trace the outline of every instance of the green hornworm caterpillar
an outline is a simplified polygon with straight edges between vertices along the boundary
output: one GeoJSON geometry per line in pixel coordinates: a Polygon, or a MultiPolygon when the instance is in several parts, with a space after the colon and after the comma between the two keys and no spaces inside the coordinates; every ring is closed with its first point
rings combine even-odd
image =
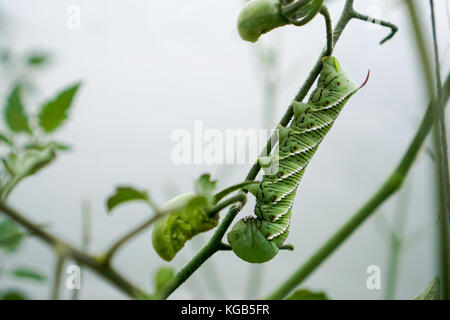
{"type": "Polygon", "coordinates": [[[251,42],[256,42],[260,36],[274,29],[288,24],[303,25],[310,21],[319,11],[324,0],[299,0],[295,1],[291,0],[250,0],[242,9],[238,18],[238,31],[242,39],[251,42]]]}
{"type": "Polygon", "coordinates": [[[246,217],[237,222],[227,236],[229,242],[235,254],[244,260],[253,263],[262,263],[270,260],[278,253],[279,249],[287,237],[289,228],[293,203],[296,191],[305,169],[322,141],[332,126],[345,104],[353,94],[366,84],[369,75],[360,87],[348,78],[334,57],[325,57],[322,62],[323,67],[319,78],[317,88],[313,91],[307,104],[299,102],[292,102],[294,118],[289,128],[278,126],[279,132],[278,156],[272,159],[271,163],[278,161],[278,172],[263,175],[262,183],[245,187],[256,197],[255,217],[246,217]]]}
{"type": "Polygon", "coordinates": [[[186,193],[177,196],[169,201],[161,210],[168,211],[178,208],[182,208],[172,212],[158,220],[155,224],[152,233],[152,243],[155,250],[160,257],[167,261],[171,261],[175,256],[183,247],[185,243],[199,233],[207,231],[217,226],[219,219],[219,215],[210,218],[205,211],[198,208],[190,210],[184,206],[197,195],[190,193],[186,193]]]}

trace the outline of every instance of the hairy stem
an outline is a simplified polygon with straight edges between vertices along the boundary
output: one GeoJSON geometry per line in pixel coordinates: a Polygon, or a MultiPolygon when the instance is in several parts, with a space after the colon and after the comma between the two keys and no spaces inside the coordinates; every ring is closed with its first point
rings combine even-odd
{"type": "MultiPolygon", "coordinates": [[[[433,108],[437,101],[435,100],[429,105],[415,136],[397,167],[385,182],[369,200],[329,239],[305,263],[301,266],[277,289],[272,294],[268,296],[268,299],[283,299],[292,290],[296,287],[304,280],[344,242],[378,207],[400,188],[424,142],[433,124],[433,108]]],[[[447,102],[450,94],[450,73],[445,83],[444,93],[444,101],[447,102]]]]}
{"type": "Polygon", "coordinates": [[[326,38],[327,42],[325,52],[330,54],[331,56],[331,54],[333,50],[333,34],[332,23],[330,15],[328,10],[326,6],[322,6],[320,10],[320,14],[322,14],[324,18],[326,27],[326,38]]]}

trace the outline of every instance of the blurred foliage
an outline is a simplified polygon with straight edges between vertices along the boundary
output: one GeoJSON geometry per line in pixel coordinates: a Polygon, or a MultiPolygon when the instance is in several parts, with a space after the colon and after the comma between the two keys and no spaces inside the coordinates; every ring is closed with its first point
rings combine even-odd
{"type": "Polygon", "coordinates": [[[435,277],[429,284],[423,293],[416,297],[415,300],[440,300],[440,282],[438,277],[435,277]]]}
{"type": "Polygon", "coordinates": [[[290,296],[286,299],[289,300],[329,300],[328,296],[323,292],[314,292],[306,289],[302,289],[296,291],[290,296]]]}
{"type": "Polygon", "coordinates": [[[0,220],[0,249],[10,253],[14,252],[18,249],[24,238],[25,234],[17,227],[15,223],[7,219],[0,220]]]}
{"type": "Polygon", "coordinates": [[[17,278],[26,279],[35,281],[39,282],[43,282],[47,279],[45,275],[44,275],[38,271],[24,267],[20,267],[22,268],[17,268],[12,271],[11,273],[17,278]]]}
{"type": "Polygon", "coordinates": [[[145,191],[138,190],[132,187],[124,186],[118,186],[115,191],[111,196],[107,198],[106,204],[108,212],[110,212],[116,207],[121,204],[128,202],[135,201],[143,201],[148,202],[149,200],[148,193],[145,191]]]}
{"type": "Polygon", "coordinates": [[[26,60],[28,65],[34,67],[41,67],[47,64],[49,60],[49,56],[45,53],[37,52],[31,52],[26,56],[26,60]]]}
{"type": "Polygon", "coordinates": [[[28,298],[24,293],[18,290],[14,289],[7,289],[9,290],[1,291],[0,289],[0,300],[27,300],[28,298]]]}
{"type": "MultiPolygon", "coordinates": [[[[9,89],[3,103],[2,115],[3,123],[0,128],[0,194],[1,200],[5,201],[13,189],[24,179],[37,173],[55,160],[59,152],[69,150],[70,146],[55,140],[51,134],[63,125],[68,116],[75,96],[80,86],[79,82],[61,90],[56,96],[39,105],[37,114],[29,111],[27,103],[33,84],[24,74],[30,69],[47,65],[49,59],[47,54],[40,52],[31,52],[22,57],[13,55],[9,49],[3,48],[0,52],[0,59],[3,69],[12,70],[12,78],[5,82],[10,82],[9,89]]],[[[18,253],[22,245],[29,234],[24,233],[14,222],[6,218],[0,218],[0,255],[9,255],[18,253]]],[[[0,270],[1,276],[7,276],[17,280],[25,280],[43,283],[48,279],[42,272],[27,266],[16,267],[10,270],[1,265],[0,270]]],[[[16,288],[12,289],[3,288],[0,292],[0,300],[20,300],[27,299],[27,295],[16,288]]]]}

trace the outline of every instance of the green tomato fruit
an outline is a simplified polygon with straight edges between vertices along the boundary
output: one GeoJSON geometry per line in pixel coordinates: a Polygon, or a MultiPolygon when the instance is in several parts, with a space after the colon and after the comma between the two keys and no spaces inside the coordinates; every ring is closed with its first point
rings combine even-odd
{"type": "Polygon", "coordinates": [[[164,211],[169,210],[173,210],[181,207],[181,209],[174,211],[158,220],[155,224],[152,233],[152,243],[155,250],[160,257],[167,261],[171,261],[175,256],[184,246],[185,242],[189,240],[196,235],[209,230],[217,226],[219,220],[219,216],[209,217],[203,209],[193,209],[187,210],[186,206],[196,195],[192,193],[186,193],[177,196],[169,201],[163,208],[164,211]]]}
{"type": "Polygon", "coordinates": [[[266,33],[276,28],[289,24],[289,23],[281,14],[281,5],[280,0],[250,0],[242,9],[238,18],[238,31],[242,39],[251,42],[256,42],[262,34],[266,33]]]}

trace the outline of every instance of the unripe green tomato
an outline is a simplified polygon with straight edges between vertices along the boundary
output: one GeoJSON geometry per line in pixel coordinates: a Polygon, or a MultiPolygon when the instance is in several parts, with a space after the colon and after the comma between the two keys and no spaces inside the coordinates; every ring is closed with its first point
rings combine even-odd
{"type": "Polygon", "coordinates": [[[281,14],[281,5],[280,0],[250,0],[242,9],[238,18],[238,31],[242,39],[251,42],[256,42],[262,34],[266,33],[276,28],[289,24],[289,23],[281,14]]]}
{"type": "Polygon", "coordinates": [[[199,233],[207,231],[217,226],[219,218],[219,216],[209,217],[204,210],[200,209],[188,211],[184,208],[192,198],[197,196],[192,193],[186,193],[177,196],[166,203],[162,210],[174,210],[178,208],[183,208],[178,210],[174,211],[158,220],[153,227],[152,236],[152,243],[155,250],[160,257],[167,261],[171,261],[175,256],[184,246],[185,242],[189,240],[199,233]]]}

